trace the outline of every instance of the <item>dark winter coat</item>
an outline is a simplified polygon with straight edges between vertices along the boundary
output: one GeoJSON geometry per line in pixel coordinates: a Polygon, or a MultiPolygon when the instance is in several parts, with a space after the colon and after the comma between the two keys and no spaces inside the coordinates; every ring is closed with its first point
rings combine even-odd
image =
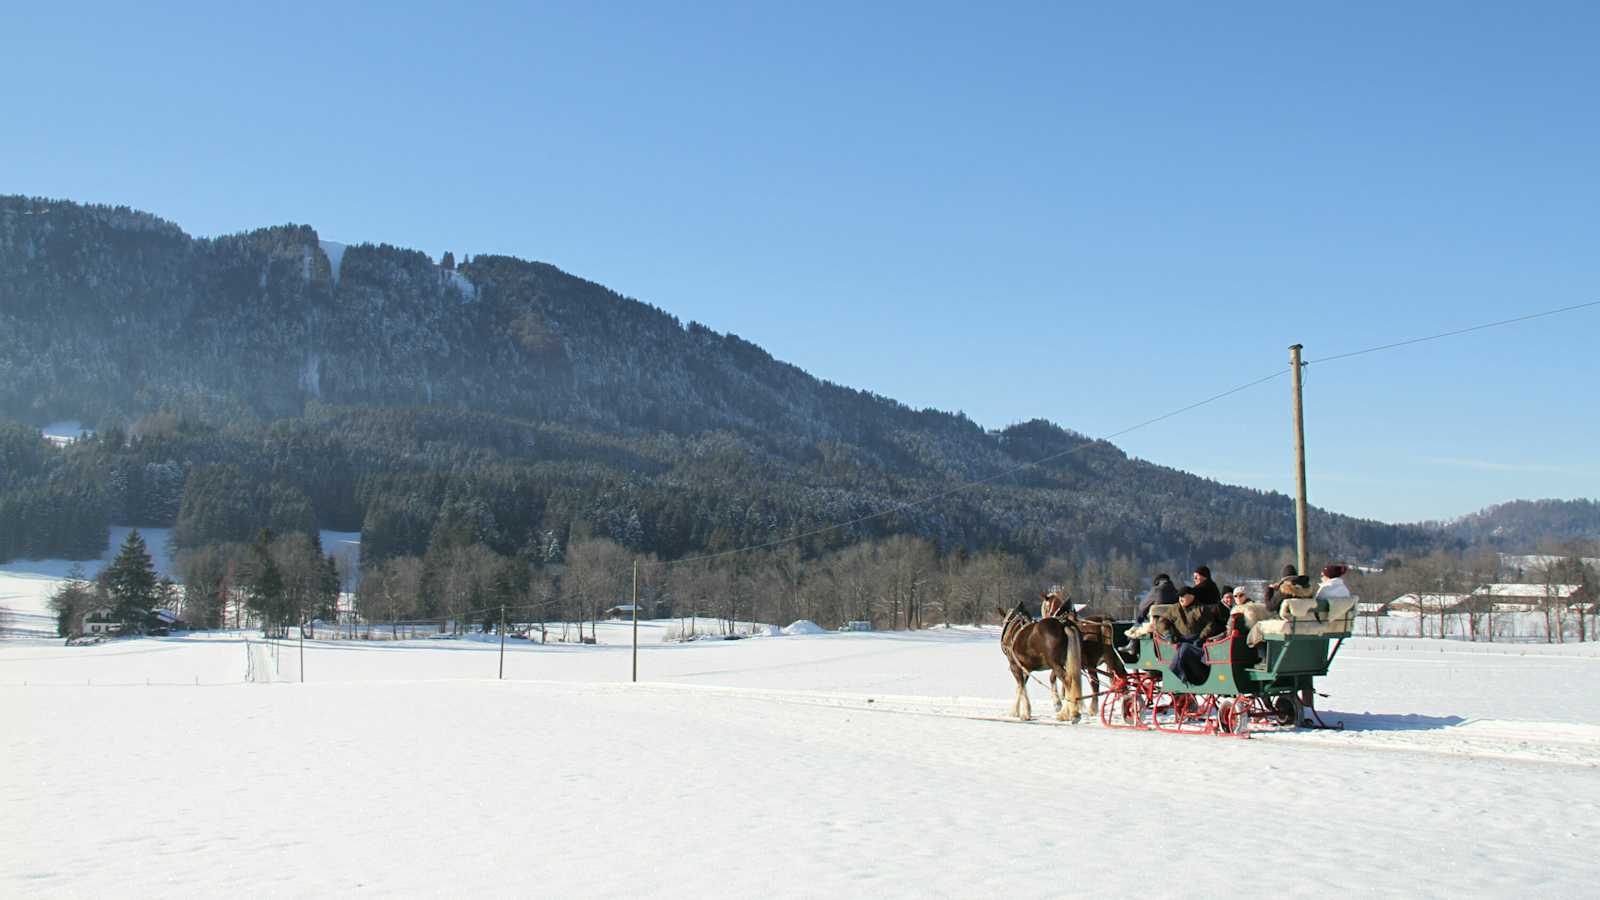
{"type": "Polygon", "coordinates": [[[1162,617],[1155,625],[1156,630],[1170,641],[1188,641],[1203,642],[1223,633],[1225,626],[1225,613],[1220,604],[1205,604],[1197,601],[1186,607],[1179,605],[1162,617]]]}
{"type": "Polygon", "coordinates": [[[1170,580],[1164,579],[1154,585],[1137,607],[1135,621],[1140,622],[1146,621],[1153,606],[1161,604],[1178,604],[1178,593],[1174,584],[1170,580]]]}
{"type": "Polygon", "coordinates": [[[1221,601],[1220,590],[1212,579],[1206,578],[1194,587],[1197,604],[1219,605],[1221,601]]]}
{"type": "Polygon", "coordinates": [[[1279,614],[1284,598],[1309,598],[1315,595],[1310,585],[1309,576],[1286,576],[1276,583],[1267,587],[1264,602],[1270,612],[1275,615],[1279,614]]]}

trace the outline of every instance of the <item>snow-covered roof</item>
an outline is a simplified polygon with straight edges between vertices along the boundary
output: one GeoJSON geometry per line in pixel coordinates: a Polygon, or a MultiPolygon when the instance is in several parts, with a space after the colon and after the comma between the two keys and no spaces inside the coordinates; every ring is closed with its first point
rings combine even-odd
{"type": "Polygon", "coordinates": [[[1470,596],[1466,594],[1423,594],[1409,593],[1390,600],[1389,606],[1406,606],[1415,607],[1420,602],[1426,608],[1438,608],[1442,606],[1447,609],[1463,604],[1470,596]]]}
{"type": "MultiPolygon", "coordinates": [[[[1525,569],[1536,569],[1571,558],[1549,554],[1519,555],[1501,554],[1500,558],[1503,566],[1525,569]]],[[[1590,566],[1600,568],[1600,558],[1594,557],[1584,557],[1581,562],[1590,566]]]]}
{"type": "Polygon", "coordinates": [[[1569,598],[1581,589],[1581,585],[1573,584],[1550,584],[1493,583],[1483,585],[1473,591],[1474,596],[1521,598],[1558,599],[1569,598]]]}

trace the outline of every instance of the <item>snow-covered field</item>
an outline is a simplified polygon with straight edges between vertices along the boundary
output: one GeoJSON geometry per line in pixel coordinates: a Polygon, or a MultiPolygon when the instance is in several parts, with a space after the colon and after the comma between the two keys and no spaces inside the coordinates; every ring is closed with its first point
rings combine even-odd
{"type": "Polygon", "coordinates": [[[1012,691],[992,628],[769,637],[681,644],[660,642],[671,622],[641,624],[640,685],[630,684],[629,626],[602,623],[599,646],[507,644],[502,682],[497,641],[306,642],[303,685],[298,644],[235,634],[135,640],[74,649],[53,641],[0,641],[1,820],[19,824],[0,845],[0,895],[313,894],[783,896],[1213,896],[1225,893],[1431,895],[1591,894],[1597,872],[1592,825],[1600,800],[1600,646],[1499,647],[1432,641],[1354,640],[1336,661],[1324,704],[1349,730],[1261,735],[1248,741],[1111,731],[1093,725],[1003,722],[1012,691]]]}

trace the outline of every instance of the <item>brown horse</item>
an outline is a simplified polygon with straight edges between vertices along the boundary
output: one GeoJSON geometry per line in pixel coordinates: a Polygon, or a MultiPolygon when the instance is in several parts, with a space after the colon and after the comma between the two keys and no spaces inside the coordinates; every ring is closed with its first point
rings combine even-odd
{"type": "MultiPolygon", "coordinates": [[[[1003,616],[1001,628],[1001,644],[1017,686],[1017,690],[1011,714],[1022,719],[1031,719],[1031,704],[1027,696],[1026,681],[1032,672],[1050,669],[1052,681],[1066,685],[1070,706],[1070,720],[1075,723],[1081,719],[1081,692],[1079,681],[1083,657],[1079,634],[1054,617],[1033,621],[1020,602],[1011,612],[1007,613],[1000,607],[995,610],[1003,616]]],[[[1057,720],[1068,720],[1068,710],[1062,707],[1052,688],[1052,697],[1057,700],[1057,720]]]]}
{"type": "MultiPolygon", "coordinates": [[[[1052,591],[1042,594],[1042,616],[1058,619],[1070,630],[1076,631],[1080,638],[1084,663],[1083,671],[1088,675],[1091,689],[1090,700],[1092,714],[1099,714],[1099,701],[1100,667],[1104,666],[1112,676],[1126,677],[1126,667],[1116,649],[1113,622],[1109,616],[1097,615],[1079,617],[1065,594],[1052,591]]],[[[1051,685],[1053,693],[1060,691],[1052,672],[1051,685]]]]}

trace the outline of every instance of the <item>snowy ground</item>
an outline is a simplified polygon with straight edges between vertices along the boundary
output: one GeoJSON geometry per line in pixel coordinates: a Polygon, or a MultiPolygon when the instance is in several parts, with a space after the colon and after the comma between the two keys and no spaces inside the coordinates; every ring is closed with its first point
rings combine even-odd
{"type": "MultiPolygon", "coordinates": [[[[1055,896],[1103,893],[1201,897],[1254,889],[1289,895],[1590,894],[1596,869],[1592,828],[1600,793],[1600,645],[1502,648],[1433,641],[1355,640],[1336,661],[1325,705],[1350,726],[1346,732],[1276,734],[1240,741],[1001,721],[1012,691],[991,629],[660,643],[669,623],[643,623],[639,685],[629,684],[628,625],[601,624],[599,646],[508,643],[502,682],[497,641],[307,642],[302,676],[298,645],[233,634],[130,641],[76,649],[41,640],[0,642],[1,821],[24,823],[0,843],[0,895],[332,894],[336,893],[732,896],[1055,896]],[[1186,865],[1166,865],[1164,848],[1182,839],[1186,865]]],[[[1036,712],[1050,708],[1035,686],[1036,712]]]]}

